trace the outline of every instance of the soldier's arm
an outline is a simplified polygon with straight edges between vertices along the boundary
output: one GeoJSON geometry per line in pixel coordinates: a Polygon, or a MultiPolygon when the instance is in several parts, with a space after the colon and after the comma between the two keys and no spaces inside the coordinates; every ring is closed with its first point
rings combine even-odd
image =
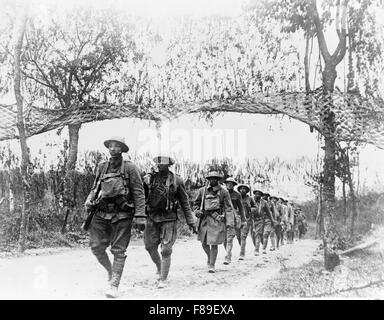
{"type": "Polygon", "coordinates": [[[193,202],[193,210],[195,211],[200,209],[202,198],[202,192],[203,188],[199,189],[195,198],[193,202]]]}
{"type": "Polygon", "coordinates": [[[246,219],[243,205],[241,200],[239,199],[237,199],[237,205],[239,209],[239,213],[241,218],[242,219],[240,220],[244,222],[246,219]]]}
{"type": "Polygon", "coordinates": [[[190,205],[188,195],[186,191],[185,186],[182,180],[178,179],[179,180],[179,184],[177,190],[177,197],[179,201],[185,217],[187,222],[187,224],[192,224],[195,222],[194,219],[190,205]]]}
{"type": "Polygon", "coordinates": [[[274,203],[270,203],[272,204],[272,212],[271,212],[275,221],[277,220],[278,215],[278,211],[276,205],[274,203]]]}
{"type": "Polygon", "coordinates": [[[135,209],[135,217],[144,217],[146,216],[145,211],[145,196],[143,183],[142,181],[140,172],[137,166],[131,163],[130,162],[128,166],[129,182],[129,186],[131,194],[132,192],[135,209]]]}
{"type": "Polygon", "coordinates": [[[232,201],[229,192],[227,190],[223,189],[224,191],[224,195],[223,199],[224,205],[224,211],[230,213],[228,212],[234,211],[233,204],[232,206],[232,201]]]}
{"type": "Polygon", "coordinates": [[[275,221],[271,212],[268,207],[268,205],[265,201],[264,204],[264,210],[266,211],[269,218],[273,223],[275,221]]]}

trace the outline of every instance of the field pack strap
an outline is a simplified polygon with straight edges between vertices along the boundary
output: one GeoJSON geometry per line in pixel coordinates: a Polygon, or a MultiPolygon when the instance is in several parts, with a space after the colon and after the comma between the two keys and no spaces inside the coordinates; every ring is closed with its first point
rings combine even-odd
{"type": "Polygon", "coordinates": [[[200,208],[201,211],[203,211],[205,206],[204,201],[205,203],[205,197],[207,189],[207,188],[205,185],[203,192],[201,203],[200,208]]]}
{"type": "MultiPolygon", "coordinates": [[[[200,209],[202,212],[205,208],[205,198],[207,189],[207,185],[204,189],[201,203],[200,208],[200,209]]],[[[224,206],[224,196],[222,192],[222,189],[220,189],[217,191],[219,198],[220,204],[223,208],[224,206]]]]}

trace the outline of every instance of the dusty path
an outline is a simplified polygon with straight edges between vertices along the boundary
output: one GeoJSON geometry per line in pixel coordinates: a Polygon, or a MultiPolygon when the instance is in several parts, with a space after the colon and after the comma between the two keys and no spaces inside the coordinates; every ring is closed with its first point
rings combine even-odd
{"type": "MultiPolygon", "coordinates": [[[[320,242],[308,239],[289,245],[284,245],[280,250],[255,257],[253,253],[251,241],[248,237],[246,259],[238,262],[239,246],[236,241],[233,250],[233,262],[229,265],[223,265],[225,252],[223,246],[219,246],[219,253],[216,265],[217,273],[213,274],[208,273],[205,265],[206,257],[198,241],[194,239],[180,239],[175,243],[168,288],[161,289],[156,288],[155,266],[150,259],[141,242],[132,243],[127,251],[127,260],[120,288],[122,294],[120,299],[246,299],[264,298],[260,290],[263,283],[275,275],[282,267],[299,266],[310,261],[320,242]]],[[[46,255],[0,258],[0,299],[104,299],[103,292],[106,282],[106,274],[88,249],[74,249],[57,253],[46,255]]]]}

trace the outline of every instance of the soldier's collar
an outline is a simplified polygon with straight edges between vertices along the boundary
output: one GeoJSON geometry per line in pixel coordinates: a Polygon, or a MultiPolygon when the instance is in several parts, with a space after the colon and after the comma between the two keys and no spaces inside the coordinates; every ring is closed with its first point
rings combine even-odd
{"type": "Polygon", "coordinates": [[[211,187],[213,186],[208,186],[208,188],[207,189],[215,191],[215,192],[221,189],[220,185],[216,185],[218,186],[215,186],[211,187]]]}

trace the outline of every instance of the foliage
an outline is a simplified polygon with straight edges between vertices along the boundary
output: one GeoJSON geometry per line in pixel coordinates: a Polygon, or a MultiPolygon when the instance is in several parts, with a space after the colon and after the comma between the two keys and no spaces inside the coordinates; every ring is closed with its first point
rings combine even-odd
{"type": "Polygon", "coordinates": [[[100,100],[103,87],[108,87],[108,81],[114,81],[108,77],[109,72],[117,67],[117,62],[123,59],[122,52],[125,47],[131,47],[132,43],[129,38],[121,39],[121,26],[116,24],[114,17],[111,12],[106,13],[88,9],[80,9],[74,12],[61,15],[50,12],[51,16],[48,23],[42,16],[36,16],[31,19],[27,29],[27,44],[24,49],[23,70],[27,78],[43,86],[31,99],[39,99],[44,101],[46,107],[50,107],[55,104],[52,99],[59,102],[61,108],[67,108],[76,102],[100,100]]]}
{"type": "Polygon", "coordinates": [[[283,268],[277,277],[267,282],[263,288],[263,292],[267,295],[273,297],[300,297],[304,298],[319,297],[343,297],[342,292],[347,292],[346,296],[355,296],[359,295],[352,289],[354,288],[366,285],[383,279],[382,257],[375,251],[374,253],[367,253],[358,255],[350,259],[346,259],[342,266],[337,267],[335,271],[329,274],[323,272],[323,262],[316,258],[309,263],[299,267],[293,268],[283,268]]]}

